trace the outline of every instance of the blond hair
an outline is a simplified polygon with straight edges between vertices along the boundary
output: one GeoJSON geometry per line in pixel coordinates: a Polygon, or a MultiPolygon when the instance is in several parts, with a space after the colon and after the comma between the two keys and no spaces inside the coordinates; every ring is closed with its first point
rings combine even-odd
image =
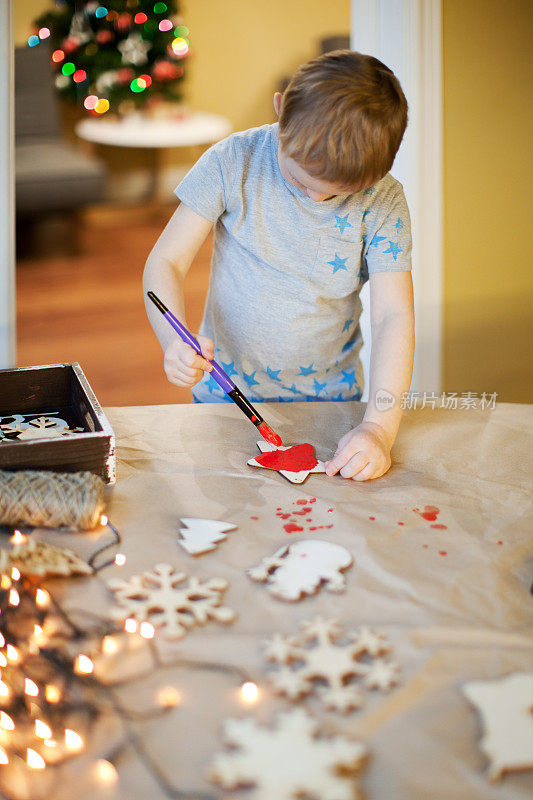
{"type": "Polygon", "coordinates": [[[317,57],[300,66],[291,79],[282,97],[279,119],[279,140],[284,155],[294,160],[313,177],[348,187],[367,187],[384,176],[391,168],[405,131],[408,113],[407,102],[398,80],[392,71],[376,58],[349,50],[336,50],[317,57]]]}

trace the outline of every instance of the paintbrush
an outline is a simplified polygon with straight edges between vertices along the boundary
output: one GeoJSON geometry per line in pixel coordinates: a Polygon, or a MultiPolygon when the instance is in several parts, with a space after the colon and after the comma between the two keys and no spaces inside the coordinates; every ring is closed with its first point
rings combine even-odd
{"type": "MultiPolygon", "coordinates": [[[[214,379],[228,396],[244,413],[257,428],[262,437],[267,441],[277,446],[282,445],[282,439],[263,419],[258,412],[237,387],[226,373],[215,360],[211,360],[209,363],[214,367],[210,373],[214,379]]],[[[199,343],[185,327],[152,291],[148,291],[147,295],[156,306],[185,343],[191,346],[197,354],[203,357],[199,343]]]]}

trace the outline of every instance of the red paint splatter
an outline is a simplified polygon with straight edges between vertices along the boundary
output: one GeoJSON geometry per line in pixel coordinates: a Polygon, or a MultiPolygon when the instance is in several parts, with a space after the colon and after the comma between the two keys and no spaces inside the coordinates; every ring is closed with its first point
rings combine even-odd
{"type": "Polygon", "coordinates": [[[298,499],[296,502],[296,504],[301,505],[307,505],[307,502],[309,501],[302,499],[298,499]]]}
{"type": "Polygon", "coordinates": [[[498,545],[502,545],[503,544],[503,540],[502,542],[501,540],[497,542],[498,545]]]}
{"type": "Polygon", "coordinates": [[[302,516],[311,512],[311,508],[307,507],[297,511],[294,511],[293,514],[298,515],[302,515],[302,516]]]}
{"type": "Polygon", "coordinates": [[[443,530],[447,529],[447,526],[443,524],[433,524],[429,526],[433,529],[443,530]]]}
{"type": "Polygon", "coordinates": [[[293,523],[288,523],[283,526],[285,531],[288,533],[298,532],[304,530],[303,527],[297,525],[293,523]]]}
{"type": "Polygon", "coordinates": [[[309,503],[314,503],[316,502],[316,498],[311,498],[309,501],[309,503]]]}
{"type": "Polygon", "coordinates": [[[275,470],[283,470],[293,472],[299,472],[305,470],[310,470],[314,468],[318,462],[314,454],[314,447],[310,444],[299,444],[291,447],[286,450],[279,450],[266,452],[256,457],[256,460],[261,466],[275,470]]]}
{"type": "Polygon", "coordinates": [[[308,518],[307,517],[306,522],[312,522],[312,518],[308,518]]]}
{"type": "Polygon", "coordinates": [[[404,524],[404,522],[401,522],[401,521],[397,523],[399,526],[403,526],[404,524]]]}
{"type": "Polygon", "coordinates": [[[439,555],[444,556],[448,555],[447,554],[447,551],[439,551],[439,555]]]}
{"type": "Polygon", "coordinates": [[[279,507],[275,510],[280,511],[282,510],[281,507],[279,507]]]}
{"type": "Polygon", "coordinates": [[[333,525],[324,525],[322,526],[316,526],[310,527],[310,530],[315,531],[313,530],[329,529],[333,528],[333,525]]]}
{"type": "Polygon", "coordinates": [[[328,513],[332,513],[334,510],[333,508],[329,508],[328,511],[328,513]]]}
{"type": "Polygon", "coordinates": [[[373,516],[369,516],[369,520],[370,520],[374,521],[375,519],[375,517],[373,516]]]}
{"type": "Polygon", "coordinates": [[[282,519],[290,519],[288,518],[292,515],[289,513],[277,513],[276,515],[282,519]]]}
{"type": "Polygon", "coordinates": [[[271,429],[266,422],[262,422],[258,427],[258,430],[263,438],[267,441],[277,446],[282,446],[282,440],[280,436],[271,429]]]}
{"type": "Polygon", "coordinates": [[[255,414],[254,416],[252,413],[251,421],[255,423],[256,422],[258,418],[257,418],[255,414]]]}
{"type": "Polygon", "coordinates": [[[427,544],[423,544],[423,548],[428,548],[428,545],[427,544]]]}
{"type": "Polygon", "coordinates": [[[259,518],[256,516],[251,516],[250,519],[254,520],[258,520],[259,518]]]}
{"type": "Polygon", "coordinates": [[[437,515],[440,513],[440,509],[434,506],[426,505],[423,512],[418,508],[414,508],[413,511],[419,514],[423,518],[429,521],[434,521],[437,519],[437,515]]]}

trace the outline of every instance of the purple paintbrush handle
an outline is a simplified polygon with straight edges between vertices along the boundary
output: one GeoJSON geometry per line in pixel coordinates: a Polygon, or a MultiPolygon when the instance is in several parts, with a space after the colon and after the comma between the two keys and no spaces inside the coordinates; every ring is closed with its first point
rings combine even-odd
{"type": "MultiPolygon", "coordinates": [[[[185,343],[191,346],[199,355],[203,357],[200,346],[197,340],[173,314],[167,310],[164,314],[164,316],[185,343]]],[[[220,386],[224,392],[229,393],[235,389],[236,387],[227,374],[214,359],[209,362],[213,366],[213,370],[209,373],[220,386]]]]}

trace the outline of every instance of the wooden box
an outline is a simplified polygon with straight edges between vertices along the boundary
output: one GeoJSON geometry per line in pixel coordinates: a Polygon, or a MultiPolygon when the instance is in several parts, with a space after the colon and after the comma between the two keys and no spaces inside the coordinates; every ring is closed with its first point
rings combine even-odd
{"type": "Polygon", "coordinates": [[[113,431],[82,370],[78,363],[58,364],[0,370],[0,418],[11,418],[15,421],[2,427],[2,431],[13,429],[16,419],[40,416],[44,418],[49,414],[61,417],[61,421],[67,422],[70,429],[81,428],[81,432],[56,435],[52,438],[10,438],[4,432],[0,441],[0,469],[11,470],[23,469],[52,470],[62,472],[90,471],[98,475],[108,484],[114,484],[116,479],[115,437],[113,431]]]}

